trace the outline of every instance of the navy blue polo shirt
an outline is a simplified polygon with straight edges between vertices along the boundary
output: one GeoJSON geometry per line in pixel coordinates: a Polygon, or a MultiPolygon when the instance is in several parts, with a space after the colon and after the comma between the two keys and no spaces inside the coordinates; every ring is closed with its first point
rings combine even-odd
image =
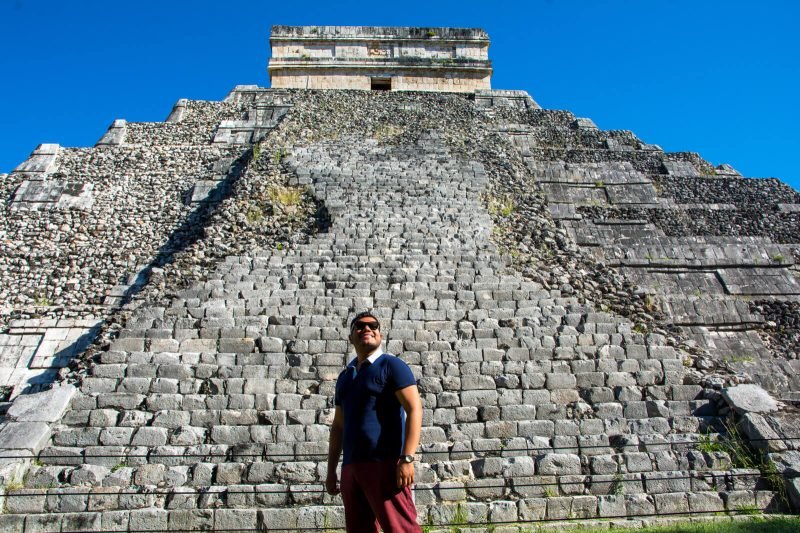
{"type": "Polygon", "coordinates": [[[360,370],[356,372],[357,357],[342,371],[337,380],[335,395],[335,405],[342,407],[344,418],[343,447],[343,465],[356,462],[379,461],[398,458],[402,452],[405,426],[405,413],[394,392],[417,383],[407,364],[396,356],[384,353],[372,363],[365,361],[360,370]]]}

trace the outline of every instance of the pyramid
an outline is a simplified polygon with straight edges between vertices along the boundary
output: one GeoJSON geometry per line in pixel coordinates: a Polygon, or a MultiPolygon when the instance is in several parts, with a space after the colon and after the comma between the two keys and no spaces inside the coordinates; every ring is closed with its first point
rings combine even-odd
{"type": "Polygon", "coordinates": [[[791,403],[800,392],[796,369],[798,193],[776,180],[746,179],[727,166],[714,168],[695,153],[666,153],[625,131],[604,131],[566,111],[544,110],[525,92],[481,89],[472,92],[324,90],[238,86],[222,102],[179,101],[164,123],[115,122],[94,148],[42,145],[17,170],[3,177],[3,329],[0,345],[8,391],[0,437],[4,491],[0,529],[12,531],[294,530],[344,528],[341,500],[323,491],[335,379],[352,355],[347,340],[349,318],[365,308],[374,311],[385,327],[385,349],[407,361],[417,380],[425,410],[414,497],[420,522],[429,530],[501,527],[519,531],[577,520],[584,525],[641,524],[678,515],[691,519],[788,510],[800,493],[794,476],[799,428],[791,403]]]}

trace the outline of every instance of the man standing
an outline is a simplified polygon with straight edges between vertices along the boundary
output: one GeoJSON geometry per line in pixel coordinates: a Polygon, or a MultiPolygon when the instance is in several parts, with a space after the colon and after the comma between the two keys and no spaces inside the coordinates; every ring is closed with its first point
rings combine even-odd
{"type": "Polygon", "coordinates": [[[410,488],[414,480],[414,454],[421,438],[422,406],[415,379],[407,364],[398,358],[382,352],[382,335],[378,319],[371,312],[362,312],[351,320],[349,338],[357,355],[338,377],[335,394],[335,413],[330,434],[326,488],[331,495],[341,492],[344,505],[347,531],[351,533],[378,532],[380,526],[386,533],[405,532],[420,532],[410,488]],[[339,488],[336,470],[341,452],[344,451],[341,483],[339,488]]]}

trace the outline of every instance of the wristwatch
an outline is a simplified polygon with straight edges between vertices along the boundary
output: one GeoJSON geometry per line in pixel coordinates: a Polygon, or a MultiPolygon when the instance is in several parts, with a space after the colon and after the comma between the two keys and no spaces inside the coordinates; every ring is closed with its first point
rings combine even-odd
{"type": "Polygon", "coordinates": [[[400,458],[399,462],[404,463],[413,463],[415,459],[416,458],[412,455],[401,455],[400,458]]]}

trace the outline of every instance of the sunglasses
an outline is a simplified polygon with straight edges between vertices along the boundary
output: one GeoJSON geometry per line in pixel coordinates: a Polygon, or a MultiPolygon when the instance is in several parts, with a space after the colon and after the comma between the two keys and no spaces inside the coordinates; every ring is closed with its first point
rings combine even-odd
{"type": "Polygon", "coordinates": [[[354,323],[353,328],[354,331],[362,331],[366,329],[370,329],[372,331],[377,331],[380,329],[380,325],[378,322],[370,321],[359,321],[354,323]]]}

